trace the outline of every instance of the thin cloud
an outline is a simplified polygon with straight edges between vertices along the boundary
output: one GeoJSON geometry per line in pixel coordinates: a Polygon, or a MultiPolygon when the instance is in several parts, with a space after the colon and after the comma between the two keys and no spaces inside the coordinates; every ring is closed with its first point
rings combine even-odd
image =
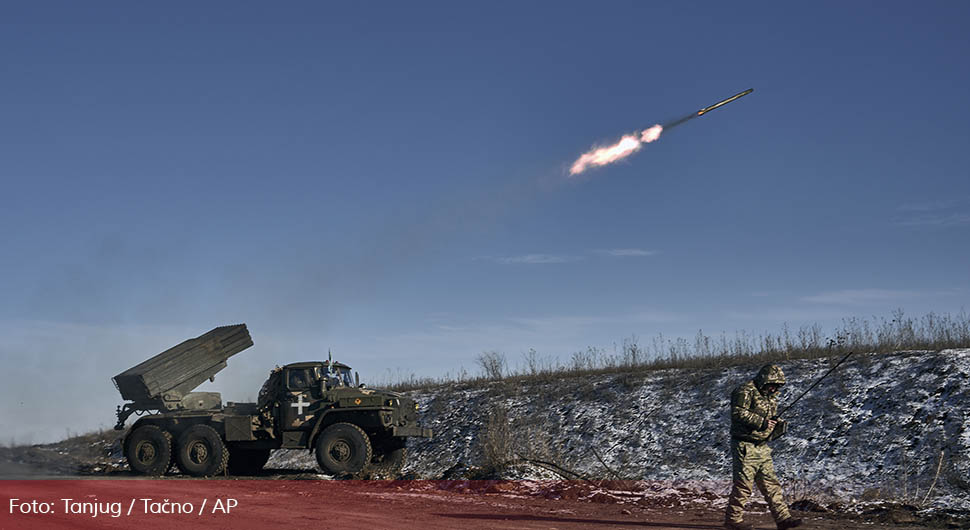
{"type": "Polygon", "coordinates": [[[958,207],[964,204],[970,203],[970,199],[966,198],[950,198],[952,199],[933,200],[905,203],[898,207],[898,211],[921,212],[931,212],[950,209],[958,207]]]}
{"type": "Polygon", "coordinates": [[[929,214],[921,215],[899,220],[894,223],[900,226],[925,227],[948,227],[970,225],[970,213],[949,213],[945,214],[929,214]]]}
{"type": "Polygon", "coordinates": [[[483,258],[503,265],[526,264],[549,264],[575,262],[584,259],[580,256],[566,255],[544,254],[535,253],[529,254],[513,256],[497,257],[491,257],[483,258]]]}
{"type": "Polygon", "coordinates": [[[509,323],[538,331],[549,332],[563,329],[614,324],[649,324],[677,322],[684,319],[681,315],[671,312],[648,310],[624,314],[604,315],[545,316],[541,317],[512,318],[508,319],[509,323]]]}
{"type": "Polygon", "coordinates": [[[598,254],[614,257],[637,257],[652,256],[658,254],[658,251],[635,248],[618,248],[616,249],[607,249],[595,250],[594,252],[598,254]]]}
{"type": "Polygon", "coordinates": [[[947,296],[956,294],[958,290],[931,290],[924,291],[881,289],[849,289],[844,290],[824,292],[814,295],[802,298],[803,301],[815,303],[841,305],[863,305],[875,303],[883,303],[893,301],[898,301],[935,296],[947,296]]]}
{"type": "Polygon", "coordinates": [[[647,325],[676,323],[686,321],[686,315],[660,310],[644,309],[627,313],[607,314],[542,315],[496,319],[467,319],[456,316],[452,321],[430,323],[425,328],[387,336],[379,336],[375,339],[381,343],[418,345],[426,351],[474,352],[484,349],[495,349],[509,351],[524,350],[528,347],[535,347],[548,351],[569,351],[575,348],[591,330],[602,330],[617,327],[628,328],[647,325]]]}
{"type": "Polygon", "coordinates": [[[846,310],[842,308],[834,308],[823,306],[798,307],[790,306],[774,306],[748,311],[729,310],[723,313],[727,319],[745,321],[789,323],[794,322],[815,322],[843,318],[846,314],[846,310]]]}
{"type": "Polygon", "coordinates": [[[785,296],[791,294],[790,291],[784,290],[767,290],[763,291],[755,291],[747,294],[752,297],[764,298],[785,296]]]}
{"type": "MultiPolygon", "coordinates": [[[[575,262],[587,259],[585,255],[529,253],[520,255],[508,256],[484,256],[475,258],[475,260],[483,260],[505,265],[513,265],[524,264],[528,265],[543,264],[555,264],[575,262]]],[[[600,249],[587,251],[589,253],[616,258],[639,257],[658,255],[658,251],[635,248],[617,248],[613,249],[600,249]]]]}
{"type": "Polygon", "coordinates": [[[970,198],[959,198],[914,202],[900,205],[897,210],[904,213],[902,217],[897,218],[893,223],[899,226],[916,227],[937,227],[944,228],[949,227],[970,225],[970,212],[967,208],[970,203],[970,198]]]}

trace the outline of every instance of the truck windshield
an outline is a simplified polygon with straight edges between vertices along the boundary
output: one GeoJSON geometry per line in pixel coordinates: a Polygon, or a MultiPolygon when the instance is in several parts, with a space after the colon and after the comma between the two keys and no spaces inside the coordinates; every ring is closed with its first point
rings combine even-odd
{"type": "Polygon", "coordinates": [[[351,369],[339,369],[339,373],[344,385],[350,387],[354,387],[354,381],[351,375],[351,369]]]}
{"type": "Polygon", "coordinates": [[[333,372],[330,372],[325,369],[326,375],[330,386],[341,386],[354,387],[354,381],[350,368],[333,367],[333,372]]]}

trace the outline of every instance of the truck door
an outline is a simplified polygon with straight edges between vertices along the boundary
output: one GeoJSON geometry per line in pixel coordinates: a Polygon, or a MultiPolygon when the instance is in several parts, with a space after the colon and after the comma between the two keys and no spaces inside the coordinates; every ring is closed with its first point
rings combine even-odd
{"type": "Polygon", "coordinates": [[[281,404],[282,426],[282,430],[296,430],[309,429],[313,424],[307,420],[312,419],[316,406],[312,412],[309,407],[314,401],[312,394],[312,390],[317,384],[313,376],[314,372],[312,368],[289,368],[284,375],[284,390],[281,404]]]}

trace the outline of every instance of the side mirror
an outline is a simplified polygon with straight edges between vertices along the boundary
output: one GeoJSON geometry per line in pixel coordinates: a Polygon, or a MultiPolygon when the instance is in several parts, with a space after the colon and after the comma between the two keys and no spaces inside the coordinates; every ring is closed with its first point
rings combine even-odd
{"type": "Polygon", "coordinates": [[[355,377],[355,383],[359,388],[362,387],[360,383],[359,377],[359,373],[355,371],[354,373],[355,377]]]}

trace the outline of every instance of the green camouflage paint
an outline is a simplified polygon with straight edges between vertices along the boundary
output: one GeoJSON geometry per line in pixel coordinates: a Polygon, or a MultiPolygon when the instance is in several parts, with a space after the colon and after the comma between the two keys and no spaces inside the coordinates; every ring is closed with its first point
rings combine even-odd
{"type": "Polygon", "coordinates": [[[784,501],[780,484],[775,473],[770,448],[767,443],[772,438],[772,429],[768,429],[768,421],[777,414],[777,392],[770,394],[765,389],[765,385],[785,385],[784,372],[777,365],[765,365],[754,379],[738,387],[731,395],[731,447],[733,484],[726,513],[726,521],[738,523],[742,520],[744,507],[753,490],[755,484],[762,493],[776,522],[790,517],[788,507],[784,501]]]}

